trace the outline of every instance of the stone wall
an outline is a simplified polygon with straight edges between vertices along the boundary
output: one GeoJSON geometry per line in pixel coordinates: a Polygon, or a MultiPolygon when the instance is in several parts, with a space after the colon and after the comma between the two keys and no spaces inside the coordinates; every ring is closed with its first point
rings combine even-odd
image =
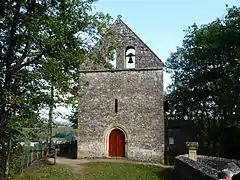
{"type": "Polygon", "coordinates": [[[125,155],[128,159],[144,161],[159,162],[163,163],[164,159],[164,126],[163,103],[163,69],[130,69],[132,70],[98,71],[90,71],[81,73],[81,78],[84,79],[86,86],[81,92],[79,101],[78,142],[78,158],[101,157],[108,157],[108,136],[112,129],[117,128],[123,131],[126,139],[125,150],[125,155]],[[118,99],[118,113],[115,112],[115,99],[118,99]]]}
{"type": "Polygon", "coordinates": [[[217,180],[217,173],[222,170],[224,169],[232,162],[239,166],[240,162],[237,160],[223,158],[215,157],[204,156],[198,155],[197,157],[197,161],[194,161],[188,158],[188,155],[180,155],[175,158],[175,163],[173,175],[173,180],[217,180]]]}

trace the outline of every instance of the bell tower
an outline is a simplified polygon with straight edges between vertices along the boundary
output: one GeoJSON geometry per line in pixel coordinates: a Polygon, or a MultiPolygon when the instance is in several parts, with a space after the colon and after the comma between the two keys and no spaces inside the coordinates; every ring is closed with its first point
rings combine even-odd
{"type": "Polygon", "coordinates": [[[111,53],[109,50],[108,52],[108,56],[109,58],[107,59],[110,64],[114,65],[114,69],[137,69],[157,67],[163,67],[163,63],[162,62],[158,57],[129,27],[121,20],[122,16],[120,15],[119,14],[116,20],[112,25],[111,28],[113,32],[113,36],[107,37],[107,36],[102,39],[103,41],[103,46],[107,47],[111,49],[111,53]],[[109,54],[112,55],[112,58],[109,57],[109,54]],[[115,58],[113,58],[113,54],[115,54],[115,58]],[[112,52],[114,51],[115,53],[112,52]]]}
{"type": "Polygon", "coordinates": [[[104,51],[104,60],[111,65],[111,69],[107,67],[95,68],[81,71],[81,78],[88,83],[83,88],[79,98],[78,141],[78,158],[119,156],[134,160],[163,163],[164,159],[164,146],[165,132],[163,104],[163,64],[161,60],[124,22],[123,22],[120,15],[111,26],[113,36],[103,36],[97,47],[104,51]],[[122,152],[120,155],[115,152],[122,152]]]}

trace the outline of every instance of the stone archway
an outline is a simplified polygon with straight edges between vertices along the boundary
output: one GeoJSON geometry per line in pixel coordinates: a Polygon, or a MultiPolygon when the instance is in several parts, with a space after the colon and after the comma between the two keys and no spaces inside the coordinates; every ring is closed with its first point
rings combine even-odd
{"type": "Polygon", "coordinates": [[[106,128],[106,130],[104,132],[103,140],[105,148],[104,146],[105,151],[104,149],[104,155],[107,157],[112,157],[110,156],[109,155],[109,142],[110,138],[109,138],[112,131],[116,129],[120,130],[124,135],[124,141],[125,139],[124,146],[125,153],[124,157],[128,157],[128,142],[130,138],[130,135],[128,129],[123,125],[116,123],[111,123],[113,124],[109,124],[108,128],[106,128]]]}
{"type": "Polygon", "coordinates": [[[110,132],[109,137],[109,142],[108,140],[109,144],[108,153],[109,157],[125,157],[125,136],[123,132],[119,129],[114,129],[110,132]]]}

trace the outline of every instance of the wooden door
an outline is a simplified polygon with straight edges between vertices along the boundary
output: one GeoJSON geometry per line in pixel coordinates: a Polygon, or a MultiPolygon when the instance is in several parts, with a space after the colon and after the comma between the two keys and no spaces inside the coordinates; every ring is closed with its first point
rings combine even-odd
{"type": "Polygon", "coordinates": [[[124,157],[125,155],[125,137],[124,133],[120,130],[119,129],[115,129],[113,130],[112,130],[109,136],[109,156],[112,157],[124,157]]]}

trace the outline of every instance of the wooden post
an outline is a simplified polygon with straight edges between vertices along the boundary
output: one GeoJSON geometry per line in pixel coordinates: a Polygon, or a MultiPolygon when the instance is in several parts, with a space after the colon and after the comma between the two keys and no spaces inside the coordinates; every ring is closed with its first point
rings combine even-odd
{"type": "Polygon", "coordinates": [[[39,160],[39,151],[37,149],[36,153],[36,157],[37,155],[36,159],[39,160]]]}
{"type": "Polygon", "coordinates": [[[30,156],[30,162],[32,165],[33,159],[33,151],[31,151],[30,156]]]}
{"type": "Polygon", "coordinates": [[[45,152],[44,148],[41,152],[41,158],[44,158],[44,150],[45,152]]]}
{"type": "Polygon", "coordinates": [[[23,173],[24,166],[25,158],[25,151],[21,157],[21,168],[20,172],[23,173]]]}
{"type": "Polygon", "coordinates": [[[33,153],[33,162],[37,161],[36,160],[36,157],[37,155],[35,150],[33,153]]]}
{"type": "Polygon", "coordinates": [[[188,158],[192,160],[197,161],[197,150],[199,145],[198,142],[186,142],[186,145],[188,149],[188,158]]]}
{"type": "Polygon", "coordinates": [[[57,153],[57,149],[55,149],[54,158],[54,164],[56,164],[57,153]]]}
{"type": "Polygon", "coordinates": [[[29,165],[29,158],[30,160],[29,155],[29,150],[27,153],[27,163],[26,167],[30,166],[29,165]]]}

